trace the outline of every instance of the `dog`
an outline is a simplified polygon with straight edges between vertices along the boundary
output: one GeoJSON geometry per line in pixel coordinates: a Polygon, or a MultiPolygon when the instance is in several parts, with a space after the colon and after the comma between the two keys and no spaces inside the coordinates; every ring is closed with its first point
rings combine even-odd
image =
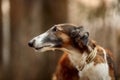
{"type": "Polygon", "coordinates": [[[85,30],[83,26],[78,26],[71,24],[59,24],[55,25],[47,31],[44,33],[34,38],[28,42],[28,45],[41,52],[47,51],[50,50],[60,50],[64,52],[64,53],[59,62],[55,73],[54,74],[52,79],[55,80],[115,80],[115,73],[113,61],[113,56],[111,52],[98,45],[97,45],[95,41],[89,38],[89,32],[85,30]]]}

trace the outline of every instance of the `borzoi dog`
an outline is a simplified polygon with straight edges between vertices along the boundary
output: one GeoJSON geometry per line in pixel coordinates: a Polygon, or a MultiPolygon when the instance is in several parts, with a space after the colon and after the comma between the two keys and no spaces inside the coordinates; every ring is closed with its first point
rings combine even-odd
{"type": "Polygon", "coordinates": [[[59,25],[54,25],[54,26],[44,33],[36,37],[29,41],[29,46],[34,48],[39,51],[42,52],[50,50],[54,50],[59,49],[57,50],[62,50],[64,53],[58,64],[57,68],[55,74],[54,72],[53,80],[115,80],[114,68],[113,63],[113,57],[110,51],[105,49],[102,47],[96,44],[95,41],[91,40],[89,37],[89,32],[86,31],[83,26],[78,27],[74,25],[70,24],[57,24],[59,25]]]}

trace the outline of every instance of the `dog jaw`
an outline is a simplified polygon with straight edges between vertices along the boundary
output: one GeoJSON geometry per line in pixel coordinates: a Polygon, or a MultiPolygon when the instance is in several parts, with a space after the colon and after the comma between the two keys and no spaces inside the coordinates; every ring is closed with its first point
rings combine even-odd
{"type": "Polygon", "coordinates": [[[46,36],[47,38],[48,34],[47,32],[44,33],[36,37],[29,41],[34,45],[32,46],[36,51],[43,52],[50,50],[54,50],[53,49],[52,47],[55,45],[52,43],[48,43],[50,42],[45,43],[44,41],[46,36]]]}

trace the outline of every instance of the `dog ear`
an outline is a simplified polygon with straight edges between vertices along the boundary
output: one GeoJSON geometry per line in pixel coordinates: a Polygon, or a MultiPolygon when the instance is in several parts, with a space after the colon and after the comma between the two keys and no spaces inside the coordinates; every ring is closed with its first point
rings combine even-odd
{"type": "Polygon", "coordinates": [[[83,27],[81,26],[79,27],[75,27],[77,28],[72,29],[70,35],[73,39],[76,38],[80,37],[80,31],[81,33],[83,31],[83,27]]]}
{"type": "Polygon", "coordinates": [[[72,30],[71,32],[71,36],[72,38],[75,42],[77,44],[80,46],[87,46],[88,43],[89,33],[88,31],[87,33],[81,25],[80,27],[76,27],[78,28],[72,30]]]}
{"type": "Polygon", "coordinates": [[[85,32],[81,38],[80,38],[84,46],[87,46],[88,42],[89,34],[89,32],[85,32]]]}

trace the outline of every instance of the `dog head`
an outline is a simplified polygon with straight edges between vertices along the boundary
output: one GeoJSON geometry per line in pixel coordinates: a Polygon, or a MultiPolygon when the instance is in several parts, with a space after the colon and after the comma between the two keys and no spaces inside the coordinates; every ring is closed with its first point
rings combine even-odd
{"type": "Polygon", "coordinates": [[[35,48],[36,50],[45,51],[56,49],[60,49],[65,48],[67,49],[69,47],[73,47],[80,48],[80,49],[85,47],[86,45],[87,47],[88,41],[89,33],[85,31],[83,27],[81,25],[80,27],[70,24],[57,24],[59,25],[54,25],[54,26],[44,33],[36,37],[29,41],[28,45],[31,47],[35,48]]]}

